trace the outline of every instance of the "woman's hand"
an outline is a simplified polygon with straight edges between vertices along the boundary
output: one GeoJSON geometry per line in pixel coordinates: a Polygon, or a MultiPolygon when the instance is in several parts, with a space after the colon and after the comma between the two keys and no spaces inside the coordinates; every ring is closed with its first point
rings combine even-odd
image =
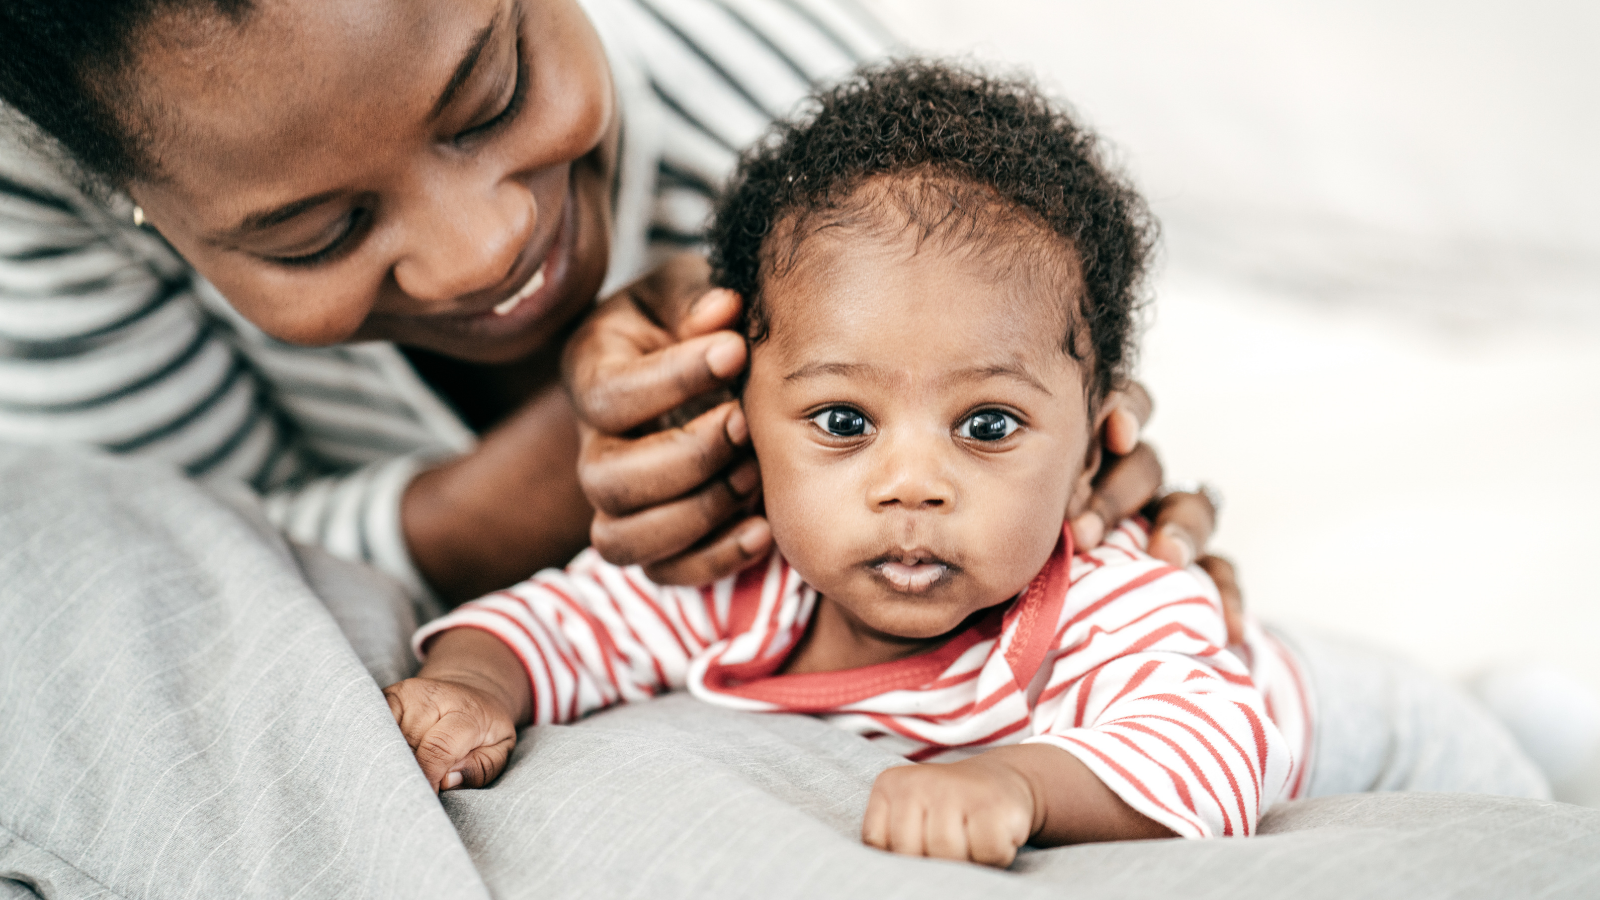
{"type": "Polygon", "coordinates": [[[563,363],[563,375],[580,420],[579,482],[596,512],[590,531],[591,542],[609,562],[640,565],[658,583],[703,584],[737,571],[770,550],[771,536],[766,520],[750,513],[759,493],[759,475],[748,449],[748,432],[738,404],[721,392],[746,366],[744,338],[727,330],[739,318],[740,300],[732,292],[710,289],[709,267],[700,255],[684,253],[606,301],[569,342],[563,363]],[[696,403],[704,410],[682,425],[657,430],[661,417],[696,403]]]}
{"type": "Polygon", "coordinates": [[[1211,576],[1221,594],[1230,643],[1242,642],[1244,618],[1242,599],[1230,561],[1203,553],[1215,526],[1217,511],[1204,493],[1174,492],[1158,496],[1164,479],[1161,464],[1152,448],[1140,440],[1140,433],[1154,406],[1145,387],[1135,382],[1107,399],[1113,409],[1105,424],[1102,437],[1108,456],[1097,478],[1089,509],[1070,522],[1076,546],[1087,549],[1100,545],[1108,527],[1142,510],[1153,520],[1149,553],[1181,569],[1197,562],[1211,576]]]}

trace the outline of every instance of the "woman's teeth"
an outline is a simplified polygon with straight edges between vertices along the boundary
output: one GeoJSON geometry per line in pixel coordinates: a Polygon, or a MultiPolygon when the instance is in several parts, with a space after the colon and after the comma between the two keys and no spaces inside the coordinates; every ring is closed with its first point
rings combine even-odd
{"type": "Polygon", "coordinates": [[[507,316],[524,300],[540,289],[545,282],[542,265],[530,278],[526,284],[513,295],[493,308],[493,312],[498,316],[507,316]]]}
{"type": "Polygon", "coordinates": [[[878,571],[889,584],[897,590],[909,593],[918,593],[931,587],[943,577],[948,567],[942,563],[928,562],[907,563],[892,561],[886,561],[877,566],[878,571]]]}

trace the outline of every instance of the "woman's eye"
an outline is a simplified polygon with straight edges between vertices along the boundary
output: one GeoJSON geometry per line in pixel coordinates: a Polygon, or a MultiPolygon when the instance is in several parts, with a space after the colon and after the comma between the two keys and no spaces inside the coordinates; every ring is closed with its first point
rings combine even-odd
{"type": "Polygon", "coordinates": [[[506,104],[496,114],[486,121],[468,128],[455,137],[458,141],[490,132],[516,118],[522,107],[527,93],[529,74],[522,58],[522,45],[519,37],[516,47],[516,64],[515,79],[512,93],[506,104]]]}
{"type": "Polygon", "coordinates": [[[811,421],[824,431],[833,436],[847,437],[862,436],[872,433],[873,428],[862,413],[849,407],[831,407],[811,417],[811,421]]]}
{"type": "Polygon", "coordinates": [[[317,250],[308,253],[289,256],[268,256],[271,261],[287,266],[303,268],[315,266],[332,259],[348,246],[351,240],[366,223],[368,214],[364,209],[357,209],[348,214],[338,227],[337,234],[327,243],[317,250]]]}
{"type": "Polygon", "coordinates": [[[985,410],[973,414],[961,422],[957,430],[959,436],[968,439],[989,442],[1002,440],[1016,431],[1021,426],[1016,418],[1006,413],[994,410],[985,410]]]}

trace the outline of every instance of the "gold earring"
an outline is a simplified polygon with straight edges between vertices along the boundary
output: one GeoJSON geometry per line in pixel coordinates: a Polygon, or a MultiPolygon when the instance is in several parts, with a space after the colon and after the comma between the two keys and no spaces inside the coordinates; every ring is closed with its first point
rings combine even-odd
{"type": "Polygon", "coordinates": [[[145,222],[145,215],[141,206],[135,205],[133,209],[132,217],[133,223],[136,227],[141,227],[145,222]]]}

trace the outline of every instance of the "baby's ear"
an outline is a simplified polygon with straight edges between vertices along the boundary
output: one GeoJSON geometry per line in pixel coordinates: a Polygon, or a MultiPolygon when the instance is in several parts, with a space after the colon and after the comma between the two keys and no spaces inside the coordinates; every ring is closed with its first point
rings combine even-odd
{"type": "Polygon", "coordinates": [[[1111,405],[1102,402],[1096,412],[1084,457],[1082,470],[1074,482],[1073,490],[1068,503],[1067,518],[1072,519],[1087,511],[1094,492],[1094,481],[1104,458],[1105,428],[1111,412],[1111,405]]]}

